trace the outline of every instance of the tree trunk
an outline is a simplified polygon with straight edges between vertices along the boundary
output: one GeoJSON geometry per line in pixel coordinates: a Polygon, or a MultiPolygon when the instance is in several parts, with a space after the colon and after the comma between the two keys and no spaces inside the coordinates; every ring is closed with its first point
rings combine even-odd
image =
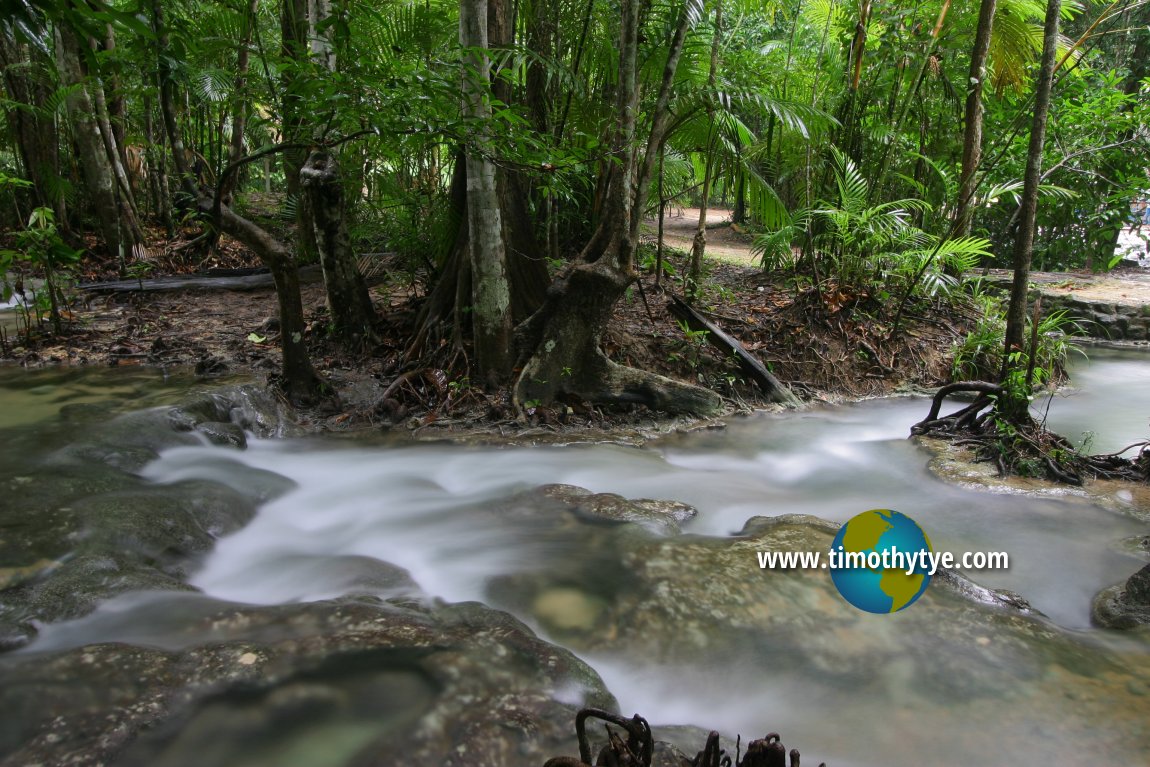
{"type": "Polygon", "coordinates": [[[665,240],[664,236],[666,207],[668,201],[665,195],[664,184],[665,179],[664,172],[665,146],[660,145],[659,151],[657,185],[657,193],[659,202],[658,209],[655,267],[655,279],[654,283],[656,288],[661,288],[664,264],[665,240]]]}
{"type": "MultiPolygon", "coordinates": [[[[533,193],[524,174],[510,168],[497,166],[495,170],[504,247],[510,294],[511,322],[521,321],[539,308],[543,302],[550,279],[546,261],[542,256],[543,251],[536,234],[534,218],[529,207],[533,193]]],[[[492,49],[511,49],[515,43],[514,33],[515,29],[511,3],[507,0],[488,0],[488,46],[492,49]]],[[[492,73],[491,93],[497,101],[510,105],[515,101],[510,79],[492,73]]],[[[526,106],[532,110],[530,93],[526,97],[526,106]]]]}
{"type": "Polygon", "coordinates": [[[375,315],[366,284],[357,266],[346,225],[343,184],[335,157],[329,152],[317,150],[312,152],[302,171],[301,183],[309,198],[326,290],[328,306],[336,334],[343,343],[353,348],[361,348],[364,341],[372,337],[375,315]]]}
{"type": "Polygon", "coordinates": [[[332,26],[324,23],[331,17],[331,0],[308,0],[309,36],[311,56],[317,63],[329,72],[336,72],[336,54],[333,39],[332,26]]]}
{"type": "Polygon", "coordinates": [[[848,51],[846,76],[848,81],[847,93],[840,105],[837,117],[839,124],[833,143],[849,156],[859,156],[856,144],[858,135],[856,119],[861,110],[858,109],[858,92],[862,74],[872,8],[872,0],[862,0],[859,5],[858,19],[848,51]]]}
{"type": "Polygon", "coordinates": [[[56,47],[57,63],[62,84],[71,87],[66,100],[67,110],[73,126],[74,139],[77,146],[77,159],[82,171],[92,210],[104,243],[113,256],[123,261],[130,255],[135,244],[121,225],[120,211],[116,193],[116,182],[95,115],[95,108],[81,67],[79,41],[67,24],[57,24],[56,29],[56,47]]]}
{"type": "Polygon", "coordinates": [[[66,202],[61,181],[61,171],[58,156],[58,138],[55,122],[47,112],[46,105],[52,89],[32,72],[49,72],[44,62],[37,63],[38,51],[0,33],[0,67],[3,71],[4,87],[9,100],[20,106],[5,109],[5,119],[12,128],[21,163],[33,186],[37,206],[52,208],[59,229],[65,233],[69,232],[66,202]]]}
{"type": "MultiPolygon", "coordinates": [[[[692,298],[697,297],[701,289],[702,269],[702,260],[705,252],[707,215],[715,170],[714,156],[717,143],[717,134],[714,107],[708,106],[709,133],[706,152],[699,218],[692,244],[692,249],[686,289],[687,295],[692,298]]],[[[712,40],[708,78],[708,86],[713,91],[716,85],[722,25],[722,0],[716,0],[715,11],[715,25],[712,40]]]]}
{"type": "Polygon", "coordinates": [[[656,410],[713,414],[721,408],[719,397],[709,390],[617,364],[606,357],[600,348],[601,335],[613,313],[614,306],[632,280],[633,274],[617,268],[608,253],[595,262],[577,264],[553,285],[543,310],[523,328],[527,333],[537,323],[542,326],[541,341],[524,367],[516,387],[515,400],[520,407],[572,397],[600,404],[642,404],[656,410]]]}
{"type": "Polygon", "coordinates": [[[746,206],[746,172],[744,167],[740,148],[740,155],[738,160],[739,166],[737,170],[737,174],[734,195],[734,204],[732,214],[732,223],[741,225],[745,224],[747,219],[746,206]]]}
{"type": "MultiPolygon", "coordinates": [[[[224,205],[221,210],[221,229],[252,250],[269,269],[275,283],[279,313],[282,356],[282,388],[289,401],[295,406],[306,407],[317,404],[325,392],[326,387],[316,374],[310,360],[305,338],[306,326],[304,319],[298,272],[291,253],[283,243],[255,224],[237,215],[224,205]]],[[[200,214],[209,215],[212,210],[212,200],[202,196],[199,201],[200,214]]]]}
{"type": "MultiPolygon", "coordinates": [[[[247,79],[250,63],[250,48],[255,26],[257,22],[259,0],[250,0],[245,9],[242,34],[237,47],[236,73],[234,82],[236,101],[233,107],[231,126],[231,134],[225,166],[239,161],[244,153],[244,136],[250,109],[250,102],[247,92],[247,79]]],[[[225,201],[230,201],[238,182],[239,174],[235,173],[223,181],[219,192],[225,201]]]]}
{"type": "MultiPolygon", "coordinates": [[[[107,109],[112,137],[118,150],[118,160],[123,167],[127,168],[127,149],[125,129],[127,120],[124,94],[118,77],[113,74],[105,79],[106,83],[105,89],[107,93],[107,109]]],[[[105,37],[102,42],[90,41],[100,46],[106,51],[110,52],[116,50],[115,27],[107,23],[105,37]]],[[[133,198],[133,203],[138,202],[133,198]]]]}
{"type": "Polygon", "coordinates": [[[164,139],[162,130],[157,134],[154,125],[152,99],[145,97],[143,104],[144,120],[144,134],[146,145],[145,154],[147,169],[147,179],[152,212],[164,226],[166,235],[170,238],[175,235],[175,224],[172,216],[170,187],[168,182],[167,161],[164,151],[164,139]]]}
{"type": "Polygon", "coordinates": [[[309,406],[318,402],[327,388],[316,374],[310,360],[305,339],[306,328],[296,265],[291,253],[284,244],[257,225],[236,214],[226,205],[216,205],[213,199],[199,194],[188,169],[183,140],[174,107],[174,86],[168,65],[168,39],[160,0],[150,0],[157,47],[161,114],[183,193],[195,201],[201,215],[212,215],[219,211],[219,228],[252,250],[269,269],[275,282],[279,311],[282,357],[282,380],[280,384],[289,401],[298,406],[309,406]]]}
{"type": "MultiPolygon", "coordinates": [[[[1020,216],[1014,250],[1014,274],[1008,311],[1002,374],[1003,381],[1011,368],[1025,370],[1027,364],[1021,360],[1010,361],[1012,355],[1025,353],[1024,337],[1026,318],[1029,277],[1036,223],[1038,195],[1041,176],[1045,136],[1059,32],[1061,0],[1048,0],[1044,29],[1044,43],[1036,85],[1033,119],[1025,172],[1020,216]]],[[[1011,409],[1024,408],[1024,403],[1014,403],[1011,409]]]]}
{"type": "Polygon", "coordinates": [[[472,134],[466,150],[468,239],[473,288],[472,295],[473,348],[480,372],[489,385],[499,385],[510,369],[511,312],[501,211],[494,164],[486,148],[489,142],[486,134],[491,118],[490,62],[486,53],[488,46],[488,0],[461,0],[459,25],[460,44],[467,50],[462,85],[464,117],[472,122],[472,134]]]}
{"type": "Polygon", "coordinates": [[[958,194],[956,217],[957,225],[956,236],[962,237],[970,235],[973,216],[972,204],[976,187],[976,177],[981,160],[983,112],[982,97],[987,70],[986,63],[990,45],[997,0],[981,0],[978,24],[972,53],[968,79],[968,91],[965,106],[965,116],[962,170],[958,194]]]}
{"type": "MultiPolygon", "coordinates": [[[[301,144],[311,140],[311,136],[306,123],[307,109],[302,99],[301,88],[304,83],[301,70],[308,65],[309,48],[308,39],[309,29],[308,0],[282,0],[281,13],[281,50],[283,57],[289,61],[281,76],[283,120],[283,142],[301,144]]],[[[283,158],[288,196],[295,201],[295,219],[297,231],[296,251],[299,262],[310,263],[317,259],[318,249],[311,215],[307,208],[309,203],[300,186],[300,172],[307,158],[306,149],[292,148],[285,151],[283,158]]]]}
{"type": "MultiPolygon", "coordinates": [[[[618,162],[607,183],[603,212],[596,230],[577,262],[569,266],[548,292],[544,306],[515,331],[527,358],[515,388],[514,401],[520,409],[535,401],[548,402],[567,396],[603,403],[635,403],[670,412],[716,413],[722,401],[711,391],[612,363],[600,349],[600,340],[615,304],[635,278],[634,256],[641,205],[657,154],[658,140],[666,124],[666,109],[684,35],[675,34],[651,125],[644,161],[636,173],[637,157],[633,150],[640,93],[637,70],[639,26],[639,0],[622,0],[619,40],[619,65],[615,110],[616,120],[609,143],[618,162]]],[[[685,6],[680,27],[690,25],[685,6]]]]}
{"type": "Polygon", "coordinates": [[[116,182],[115,195],[120,214],[121,235],[126,239],[130,238],[134,247],[125,253],[125,259],[128,255],[137,256],[135,245],[142,245],[146,239],[142,228],[139,222],[140,218],[131,183],[122,158],[123,152],[117,141],[114,128],[106,102],[102,83],[99,78],[91,78],[91,92],[96,110],[95,115],[108,162],[116,182]]]}

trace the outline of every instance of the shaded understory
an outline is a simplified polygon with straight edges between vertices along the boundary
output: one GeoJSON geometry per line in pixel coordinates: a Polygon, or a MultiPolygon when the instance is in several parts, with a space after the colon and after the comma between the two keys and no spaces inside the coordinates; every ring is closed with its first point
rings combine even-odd
{"type": "MultiPolygon", "coordinates": [[[[907,386],[935,386],[949,377],[949,350],[974,320],[975,310],[960,303],[923,302],[906,315],[894,340],[881,306],[792,285],[786,275],[766,275],[753,267],[715,262],[706,288],[697,304],[703,314],[740,342],[804,400],[882,395],[907,386]]],[[[274,293],[265,287],[238,292],[195,289],[173,292],[84,292],[65,337],[42,336],[29,345],[12,338],[4,351],[9,359],[30,366],[46,364],[193,366],[198,374],[247,373],[275,376],[279,357],[279,332],[274,293]]],[[[416,426],[513,422],[516,415],[505,392],[485,393],[472,386],[466,366],[448,345],[412,363],[402,356],[416,325],[425,290],[421,277],[392,270],[377,278],[371,293],[380,318],[380,342],[364,353],[349,354],[325,336],[330,322],[321,284],[302,286],[313,360],[341,398],[311,418],[332,428],[395,424],[416,426]]],[[[665,277],[660,288],[646,272],[617,305],[602,347],[614,362],[705,386],[724,397],[728,411],[765,405],[768,401],[733,361],[707,345],[699,334],[686,331],[668,310],[669,290],[678,292],[677,280],[665,277]]],[[[644,406],[623,407],[607,412],[572,401],[567,408],[529,407],[528,424],[549,428],[647,421],[651,415],[644,406]]],[[[223,266],[243,266],[243,252],[225,242],[223,266]]],[[[676,274],[686,271],[682,254],[670,253],[667,264],[676,274]]],[[[176,271],[173,256],[166,271],[176,271]]]]}

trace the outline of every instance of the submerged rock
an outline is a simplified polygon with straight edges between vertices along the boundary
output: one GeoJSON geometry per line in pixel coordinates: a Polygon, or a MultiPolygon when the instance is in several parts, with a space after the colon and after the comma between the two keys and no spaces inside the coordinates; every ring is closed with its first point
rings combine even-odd
{"type": "Polygon", "coordinates": [[[221,604],[189,622],[203,627],[203,640],[190,635],[186,646],[168,650],[104,643],[46,655],[10,655],[0,658],[0,755],[0,764],[163,765],[250,763],[352,765],[400,764],[539,765],[552,754],[574,752],[574,713],[584,705],[613,709],[617,706],[595,672],[569,652],[544,642],[510,615],[473,603],[433,607],[361,599],[261,608],[221,604]],[[222,634],[228,641],[203,641],[222,634]]]}
{"type": "Polygon", "coordinates": [[[541,486],[489,505],[485,511],[513,519],[532,536],[532,540],[559,551],[581,550],[584,554],[547,560],[526,571],[499,576],[490,581],[486,592],[496,605],[532,617],[553,636],[566,641],[604,630],[610,606],[617,600],[619,591],[628,587],[629,574],[624,563],[624,552],[631,547],[653,539],[681,534],[680,524],[696,516],[695,508],[676,501],[644,499],[631,500],[615,494],[595,493],[572,485],[554,484],[541,486]]]}

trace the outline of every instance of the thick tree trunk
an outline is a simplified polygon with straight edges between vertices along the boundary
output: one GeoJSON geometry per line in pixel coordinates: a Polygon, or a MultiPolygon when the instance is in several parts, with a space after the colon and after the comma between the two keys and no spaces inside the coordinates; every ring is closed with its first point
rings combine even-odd
{"type": "MultiPolygon", "coordinates": [[[[549,134],[552,129],[552,119],[550,105],[554,103],[554,90],[550,85],[548,68],[540,61],[533,58],[528,61],[525,80],[525,95],[524,100],[535,129],[542,134],[549,134]]],[[[527,21],[527,46],[535,54],[545,60],[554,56],[555,24],[550,14],[554,11],[555,3],[538,0],[529,4],[529,17],[527,21]]]]}
{"type": "Polygon", "coordinates": [[[5,110],[5,118],[12,128],[23,167],[33,185],[37,206],[52,208],[57,225],[61,231],[68,232],[67,206],[64,195],[57,149],[58,137],[54,120],[47,114],[46,105],[52,89],[33,73],[49,71],[44,62],[36,63],[38,53],[30,46],[20,44],[0,32],[0,67],[3,71],[4,87],[10,101],[21,106],[5,110]]]}
{"type": "Polygon", "coordinates": [[[1043,153],[1059,30],[1061,0],[1048,0],[1044,29],[1044,43],[1036,85],[1033,118],[1025,172],[1020,216],[1014,250],[1014,274],[1008,310],[1002,373],[1004,380],[1008,369],[1026,369],[1025,360],[1012,362],[1011,356],[1025,351],[1024,341],[1029,277],[1035,231],[1039,186],[1041,180],[1043,153]]]}
{"type": "Polygon", "coordinates": [[[468,239],[473,288],[472,295],[473,348],[480,372],[489,385],[498,385],[510,370],[511,315],[502,219],[494,164],[486,151],[488,125],[491,119],[488,47],[488,0],[462,0],[460,7],[459,32],[461,45],[467,50],[462,85],[464,116],[472,122],[472,135],[466,151],[468,239]]]}
{"type": "Polygon", "coordinates": [[[966,236],[970,234],[973,216],[973,203],[978,169],[981,161],[983,113],[982,97],[987,70],[986,65],[991,39],[997,0],[982,0],[975,40],[973,45],[968,80],[968,91],[965,106],[965,117],[962,168],[957,203],[956,217],[957,225],[956,236],[966,236]]]}
{"type": "Polygon", "coordinates": [[[302,171],[301,183],[309,198],[327,295],[328,306],[335,328],[335,332],[342,342],[354,348],[362,347],[364,341],[372,337],[375,315],[366,284],[357,266],[346,224],[343,185],[335,157],[329,151],[312,151],[302,171]]]}
{"type": "Polygon", "coordinates": [[[337,65],[332,26],[325,23],[330,18],[332,10],[331,0],[308,0],[309,36],[311,57],[321,66],[330,72],[334,72],[337,65]]]}
{"type": "Polygon", "coordinates": [[[66,100],[67,110],[73,126],[74,139],[78,148],[77,157],[84,179],[92,211],[97,220],[97,225],[106,246],[113,255],[122,260],[130,255],[135,243],[121,225],[119,207],[116,194],[116,182],[95,115],[95,110],[81,66],[79,43],[74,33],[64,24],[59,24],[56,29],[57,43],[56,48],[57,62],[62,84],[71,87],[66,100]]]}
{"type": "Polygon", "coordinates": [[[543,330],[534,352],[523,368],[515,393],[516,403],[521,407],[571,398],[604,404],[643,404],[657,411],[715,414],[722,406],[718,396],[709,390],[618,364],[608,359],[601,349],[601,335],[612,315],[614,307],[634,276],[616,268],[609,256],[592,263],[577,264],[552,286],[547,305],[521,329],[530,337],[534,327],[543,330]]]}
{"type": "MultiPolygon", "coordinates": [[[[524,175],[510,168],[497,166],[495,170],[507,272],[509,285],[512,323],[519,321],[532,313],[542,304],[550,277],[536,232],[534,219],[529,208],[533,193],[524,175]]],[[[515,44],[515,28],[512,4],[509,0],[488,0],[488,47],[493,50],[512,49],[515,44]]],[[[496,100],[509,105],[514,102],[515,95],[511,87],[512,77],[504,77],[499,73],[491,73],[491,93],[496,100]]],[[[526,106],[532,110],[531,93],[526,95],[526,106]]]]}
{"type": "MultiPolygon", "coordinates": [[[[549,289],[547,300],[539,311],[517,329],[517,338],[527,355],[513,397],[520,409],[535,401],[548,402],[567,396],[603,403],[635,403],[670,412],[716,413],[722,406],[719,397],[708,390],[615,364],[602,353],[599,342],[616,303],[634,279],[634,252],[641,204],[655,159],[678,58],[681,52],[682,36],[675,35],[653,119],[643,162],[636,173],[637,158],[634,148],[639,97],[637,65],[639,28],[639,0],[623,0],[621,10],[616,120],[609,144],[619,161],[607,184],[601,221],[577,263],[570,265],[549,289]]],[[[688,24],[684,7],[683,24],[688,24]]]]}
{"type": "MultiPolygon", "coordinates": [[[[91,78],[91,92],[96,110],[96,118],[108,162],[116,181],[115,194],[120,214],[121,231],[125,239],[130,238],[134,245],[142,245],[146,239],[140,223],[139,210],[135,200],[131,182],[122,159],[124,150],[117,142],[115,131],[106,102],[102,84],[99,78],[91,78]]],[[[130,255],[138,255],[134,246],[130,255]]]]}

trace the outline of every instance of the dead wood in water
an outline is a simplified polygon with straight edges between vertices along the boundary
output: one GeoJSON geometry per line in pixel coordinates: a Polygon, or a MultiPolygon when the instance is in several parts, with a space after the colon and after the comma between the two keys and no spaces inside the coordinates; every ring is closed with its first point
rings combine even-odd
{"type": "MultiPolygon", "coordinates": [[[[648,721],[638,714],[628,719],[614,713],[592,708],[584,708],[577,714],[575,722],[580,754],[579,758],[564,756],[551,758],[544,763],[545,767],[652,767],[657,747],[648,721]],[[587,719],[599,719],[606,722],[607,741],[592,762],[591,746],[586,731],[587,719]],[[610,728],[612,724],[620,728],[626,735],[626,740],[610,728]]],[[[704,746],[689,763],[694,767],[787,767],[788,754],[778,733],[770,733],[763,738],[749,742],[745,756],[741,756],[741,740],[736,740],[736,752],[733,759],[721,746],[719,733],[711,731],[704,746]]],[[[796,748],[789,752],[789,767],[800,767],[800,754],[796,748]]],[[[675,761],[687,764],[687,759],[679,752],[673,751],[675,761]]],[[[664,757],[659,764],[672,763],[664,757]]]]}

